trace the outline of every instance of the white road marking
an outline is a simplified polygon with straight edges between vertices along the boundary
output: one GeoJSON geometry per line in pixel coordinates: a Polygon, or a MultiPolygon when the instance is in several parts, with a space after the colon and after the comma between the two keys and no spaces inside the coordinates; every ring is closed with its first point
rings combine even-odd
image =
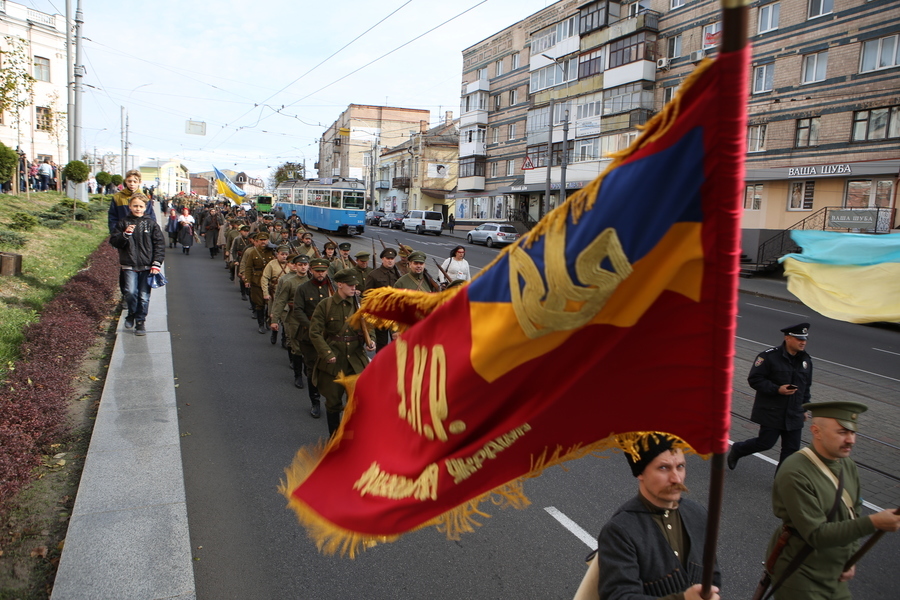
{"type": "MultiPolygon", "coordinates": [[[[895,378],[850,366],[845,364],[827,360],[816,356],[815,360],[819,362],[824,362],[856,371],[890,380],[891,381],[900,382],[900,379],[895,378]]],[[[735,336],[737,339],[757,344],[763,346],[771,347],[773,345],[746,338],[743,338],[739,336],[735,336]]]]}
{"type": "Polygon", "coordinates": [[[544,509],[568,530],[586,544],[592,550],[597,550],[597,541],[595,537],[590,534],[576,523],[556,508],[551,506],[544,509]]]}
{"type": "MultiPolygon", "coordinates": [[[[863,500],[862,505],[874,512],[880,512],[884,509],[867,501],[863,500]]],[[[762,454],[757,453],[752,455],[773,465],[777,466],[778,461],[770,458],[762,454]]],[[[733,445],[733,441],[729,439],[729,444],[733,445]]]]}
{"type": "Polygon", "coordinates": [[[900,353],[886,350],[873,347],[872,349],[877,351],[891,354],[895,355],[900,356],[900,353]]]}
{"type": "Polygon", "coordinates": [[[804,314],[796,313],[782,310],[760,305],[753,304],[751,303],[747,303],[748,306],[752,306],[769,310],[782,313],[798,316],[806,318],[809,318],[809,316],[804,314]]]}

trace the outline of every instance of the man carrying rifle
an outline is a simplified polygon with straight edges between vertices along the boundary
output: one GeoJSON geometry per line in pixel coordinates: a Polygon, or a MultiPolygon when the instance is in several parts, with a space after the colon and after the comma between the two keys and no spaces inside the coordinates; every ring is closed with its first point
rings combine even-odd
{"type": "Polygon", "coordinates": [[[418,251],[414,251],[408,255],[409,265],[409,272],[401,277],[394,285],[395,288],[417,291],[434,292],[440,291],[440,287],[425,269],[426,256],[424,252],[418,251]]]}
{"type": "Polygon", "coordinates": [[[293,297],[293,306],[294,314],[298,324],[293,340],[292,345],[302,356],[302,362],[295,361],[295,386],[305,367],[311,405],[310,413],[313,418],[319,418],[321,414],[319,390],[312,382],[313,371],[317,360],[316,349],[310,339],[311,318],[318,304],[334,293],[334,287],[327,275],[329,262],[323,258],[315,258],[309,261],[311,276],[309,280],[300,284],[297,288],[293,297]]]}
{"type": "Polygon", "coordinates": [[[357,287],[357,291],[360,295],[366,291],[365,282],[368,275],[373,269],[368,265],[370,256],[370,253],[365,251],[361,251],[355,254],[355,263],[353,267],[356,270],[357,278],[361,283],[357,287]]]}
{"type": "MultiPolygon", "coordinates": [[[[396,259],[397,253],[394,249],[385,247],[380,256],[382,265],[369,273],[364,284],[366,291],[382,287],[393,287],[396,282],[401,277],[394,263],[396,259]]],[[[375,329],[376,351],[379,351],[390,343],[390,331],[386,329],[375,329]]]]}
{"type": "Polygon", "coordinates": [[[859,414],[867,410],[866,406],[855,401],[806,403],[802,407],[812,413],[812,445],[787,457],[776,474],[772,493],[774,514],[783,521],[783,526],[774,532],[768,550],[775,600],[844,600],[852,597],[847,582],[855,576],[855,566],[845,567],[858,544],[857,540],[878,530],[895,532],[900,528],[900,516],[889,509],[870,515],[861,515],[860,481],[856,465],[849,456],[855,443],[859,414]]]}

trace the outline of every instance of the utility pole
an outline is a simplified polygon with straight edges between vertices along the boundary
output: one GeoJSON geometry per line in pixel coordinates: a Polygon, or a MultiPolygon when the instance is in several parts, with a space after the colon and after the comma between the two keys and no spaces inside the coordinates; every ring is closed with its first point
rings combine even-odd
{"type": "MultiPolygon", "coordinates": [[[[569,111],[568,107],[565,111],[565,116],[563,128],[562,165],[561,163],[561,178],[559,200],[559,205],[562,205],[565,201],[567,196],[566,185],[566,176],[568,160],[568,149],[569,115],[569,111]]],[[[568,97],[567,99],[567,107],[568,105],[568,97]]]]}
{"type": "Polygon", "coordinates": [[[68,158],[69,161],[77,159],[77,152],[74,142],[74,98],[75,94],[74,89],[74,77],[75,49],[73,45],[72,18],[72,0],[66,0],[66,38],[67,60],[67,124],[68,158]]]}
{"type": "Polygon", "coordinates": [[[552,152],[552,145],[555,99],[551,98],[549,109],[549,120],[548,137],[546,155],[546,166],[547,166],[544,198],[539,207],[538,220],[542,219],[545,214],[549,211],[550,202],[551,186],[552,152]]]}
{"type": "MultiPolygon", "coordinates": [[[[70,140],[69,154],[73,161],[80,159],[82,126],[82,113],[83,95],[82,84],[84,69],[82,63],[82,33],[83,15],[81,7],[81,0],[77,1],[75,16],[75,53],[73,103],[74,108],[73,115],[70,115],[70,121],[74,121],[72,125],[73,136],[70,140]]],[[[87,201],[86,191],[84,182],[72,185],[70,196],[77,198],[85,202],[87,201]]]]}
{"type": "Polygon", "coordinates": [[[120,170],[120,174],[124,177],[125,170],[123,167],[125,159],[125,147],[126,143],[125,126],[125,107],[121,105],[120,110],[121,138],[120,170]]]}

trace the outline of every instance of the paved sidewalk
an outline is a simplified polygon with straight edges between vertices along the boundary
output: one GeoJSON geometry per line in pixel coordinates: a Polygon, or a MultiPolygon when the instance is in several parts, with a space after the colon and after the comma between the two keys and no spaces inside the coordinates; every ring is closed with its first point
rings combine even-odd
{"type": "Polygon", "coordinates": [[[121,320],[77,496],[51,598],[56,600],[112,598],[145,599],[195,599],[195,590],[182,466],[170,336],[167,327],[167,311],[165,287],[152,291],[146,336],[138,337],[124,327],[124,313],[121,320]]]}

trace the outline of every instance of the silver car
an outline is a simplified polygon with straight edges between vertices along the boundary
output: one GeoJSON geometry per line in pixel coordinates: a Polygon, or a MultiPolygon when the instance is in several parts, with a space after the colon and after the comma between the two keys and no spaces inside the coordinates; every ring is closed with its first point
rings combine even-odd
{"type": "Polygon", "coordinates": [[[483,243],[488,247],[492,247],[499,244],[508,244],[514,242],[518,239],[519,235],[518,231],[512,226],[507,224],[493,223],[485,223],[480,225],[468,233],[466,238],[468,243],[483,243]]]}

